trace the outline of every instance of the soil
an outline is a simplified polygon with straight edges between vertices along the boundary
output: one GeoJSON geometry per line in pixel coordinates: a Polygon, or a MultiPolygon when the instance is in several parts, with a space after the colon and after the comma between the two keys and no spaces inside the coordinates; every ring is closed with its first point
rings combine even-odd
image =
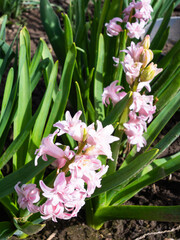
{"type": "MultiPolygon", "coordinates": [[[[58,240],[71,240],[82,239],[80,240],[88,239],[93,240],[97,239],[112,240],[138,240],[142,239],[153,240],[171,240],[173,239],[180,240],[180,224],[178,223],[149,221],[137,220],[139,221],[131,220],[122,220],[110,221],[104,224],[103,228],[101,230],[97,231],[91,228],[85,224],[85,213],[83,208],[77,217],[67,221],[63,220],[59,220],[57,224],[51,221],[46,221],[46,227],[40,232],[27,238],[33,240],[37,239],[58,240]]],[[[147,187],[141,191],[129,201],[126,204],[149,205],[155,205],[159,206],[164,205],[178,205],[180,202],[180,171],[177,171],[170,176],[152,185],[147,187]]],[[[50,48],[52,47],[49,43],[48,38],[44,30],[40,19],[39,10],[34,8],[33,10],[24,12],[20,20],[26,25],[31,37],[31,51],[33,56],[40,37],[44,38],[50,48]]],[[[13,24],[8,26],[6,34],[6,39],[8,43],[12,42],[15,33],[20,26],[13,19],[13,24]]],[[[163,154],[163,156],[167,156],[179,151],[180,149],[180,139],[174,142],[163,154]]],[[[161,138],[172,126],[180,120],[177,113],[172,120],[167,125],[167,129],[162,132],[159,137],[161,138]]],[[[63,7],[67,7],[66,1],[62,1],[63,7]]],[[[9,239],[13,240],[18,239],[14,236],[9,239]]]]}

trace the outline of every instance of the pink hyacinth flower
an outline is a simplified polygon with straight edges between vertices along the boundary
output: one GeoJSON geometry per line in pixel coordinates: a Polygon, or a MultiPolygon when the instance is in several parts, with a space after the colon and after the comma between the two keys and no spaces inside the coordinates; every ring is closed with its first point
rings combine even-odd
{"type": "Polygon", "coordinates": [[[60,158],[57,158],[54,162],[53,161],[51,165],[58,169],[62,168],[64,165],[62,164],[64,160],[65,164],[67,160],[70,160],[74,157],[75,153],[74,151],[70,150],[70,147],[68,146],[67,145],[64,151],[64,157],[60,158]]]}
{"type": "Polygon", "coordinates": [[[130,109],[134,111],[139,113],[139,117],[146,121],[148,120],[148,123],[152,121],[153,117],[153,113],[154,114],[156,110],[156,106],[153,106],[153,95],[147,95],[149,96],[143,95],[139,94],[141,93],[135,92],[133,94],[133,102],[131,106],[130,105],[130,109]]]}
{"type": "Polygon", "coordinates": [[[142,1],[138,2],[135,4],[136,12],[134,16],[134,17],[145,20],[146,21],[150,20],[151,18],[151,14],[153,11],[153,9],[151,5],[150,4],[151,0],[140,0],[142,1]]]}
{"type": "Polygon", "coordinates": [[[143,135],[144,130],[146,130],[146,123],[141,119],[137,117],[136,113],[132,112],[129,113],[130,120],[126,123],[123,124],[125,128],[125,132],[127,136],[128,142],[133,145],[136,145],[137,147],[137,151],[139,152],[141,148],[145,146],[147,144],[145,138],[141,135],[143,135]]]}
{"type": "Polygon", "coordinates": [[[140,71],[142,64],[143,63],[138,62],[134,62],[133,58],[128,54],[125,57],[123,62],[121,62],[121,63],[126,74],[126,80],[130,86],[131,85],[132,85],[136,77],[138,77],[140,75],[140,71]]]}
{"type": "Polygon", "coordinates": [[[59,173],[55,180],[54,184],[54,188],[50,188],[44,184],[44,183],[41,179],[40,184],[40,186],[43,192],[43,194],[48,200],[48,204],[46,209],[40,207],[41,213],[41,214],[45,215],[45,218],[52,218],[56,222],[56,218],[65,219],[70,219],[71,217],[75,217],[80,209],[85,203],[85,198],[88,196],[84,187],[84,181],[81,179],[76,179],[71,180],[71,177],[66,178],[64,172],[60,172],[62,173],[59,173]]]}
{"type": "Polygon", "coordinates": [[[111,103],[110,102],[109,100],[110,98],[113,104],[113,106],[117,103],[123,98],[126,96],[126,92],[122,91],[124,92],[118,92],[125,88],[120,86],[116,86],[116,85],[118,82],[118,80],[114,81],[110,84],[111,85],[105,88],[104,89],[102,96],[102,101],[105,106],[108,106],[106,105],[111,103]]]}
{"type": "Polygon", "coordinates": [[[144,29],[146,22],[145,24],[145,20],[144,22],[142,19],[140,23],[136,22],[133,23],[127,22],[126,27],[128,29],[128,33],[127,35],[131,38],[135,38],[139,39],[145,32],[145,29],[144,29]]]}
{"type": "Polygon", "coordinates": [[[106,155],[109,159],[113,160],[112,157],[112,152],[110,147],[110,143],[114,142],[119,140],[119,138],[111,135],[113,133],[114,129],[115,128],[111,125],[107,125],[104,129],[101,122],[97,120],[97,130],[91,128],[88,131],[87,143],[94,146],[94,151],[96,151],[96,154],[99,155],[106,155]]]}
{"type": "Polygon", "coordinates": [[[45,220],[50,218],[53,220],[51,221],[57,222],[57,218],[62,219],[63,219],[63,215],[64,207],[62,203],[60,201],[58,204],[54,205],[52,204],[52,200],[48,199],[44,204],[40,206],[40,212],[43,216],[40,217],[45,220]]]}
{"type": "Polygon", "coordinates": [[[144,49],[143,46],[140,46],[140,43],[136,44],[133,42],[131,42],[131,44],[128,48],[127,46],[127,50],[123,50],[120,52],[124,52],[130,55],[134,62],[140,62],[140,57],[144,49]]]}
{"type": "Polygon", "coordinates": [[[135,4],[135,0],[132,0],[134,1],[130,2],[129,6],[123,10],[123,13],[129,15],[131,12],[133,8],[134,8],[136,3],[135,4]]]}
{"type": "Polygon", "coordinates": [[[70,164],[69,167],[71,174],[72,178],[72,182],[73,181],[79,178],[83,179],[86,182],[87,186],[87,197],[89,197],[93,194],[96,187],[100,188],[101,186],[101,179],[103,175],[107,172],[108,168],[108,166],[106,166],[102,165],[101,161],[93,156],[87,155],[83,155],[81,156],[77,156],[74,163],[70,164]]]}
{"type": "Polygon", "coordinates": [[[22,182],[18,182],[14,187],[17,193],[18,197],[18,203],[20,207],[21,208],[23,209],[27,208],[29,212],[35,213],[39,211],[39,207],[33,204],[36,203],[40,200],[40,191],[37,187],[36,189],[36,184],[23,184],[20,188],[19,185],[22,182]]]}
{"type": "Polygon", "coordinates": [[[65,115],[65,120],[57,122],[52,126],[59,128],[60,130],[59,134],[57,135],[61,135],[65,133],[69,134],[74,140],[81,142],[83,139],[84,133],[84,129],[88,128],[87,127],[86,124],[79,119],[82,113],[83,112],[79,111],[75,114],[73,118],[72,117],[69,111],[67,111],[65,115]]]}
{"type": "Polygon", "coordinates": [[[112,64],[117,67],[119,64],[119,58],[113,57],[112,57],[114,62],[116,63],[112,64]]]}
{"type": "Polygon", "coordinates": [[[36,167],[38,163],[38,159],[41,155],[44,161],[48,161],[47,156],[48,155],[53,157],[57,159],[58,159],[58,167],[61,168],[65,165],[66,161],[65,155],[64,151],[60,148],[53,142],[54,136],[58,134],[59,130],[57,130],[52,134],[51,134],[47,137],[43,139],[39,149],[36,150],[35,154],[37,154],[36,158],[35,156],[35,165],[36,167]]]}
{"type": "Polygon", "coordinates": [[[113,37],[111,36],[116,36],[121,32],[123,31],[120,25],[118,23],[117,25],[117,21],[119,23],[123,22],[121,18],[116,17],[112,19],[112,21],[111,19],[109,23],[105,23],[105,27],[107,28],[107,32],[106,30],[108,36],[113,37]]]}

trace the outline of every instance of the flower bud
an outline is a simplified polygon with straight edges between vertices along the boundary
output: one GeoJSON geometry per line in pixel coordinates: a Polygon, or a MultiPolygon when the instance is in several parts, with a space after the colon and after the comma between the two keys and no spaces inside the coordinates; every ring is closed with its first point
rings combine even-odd
{"type": "Polygon", "coordinates": [[[143,63],[142,66],[142,68],[145,68],[151,61],[152,60],[154,55],[153,56],[153,52],[149,49],[144,49],[140,56],[140,62],[143,63]]]}
{"type": "Polygon", "coordinates": [[[148,65],[141,74],[140,77],[140,81],[143,82],[149,81],[153,79],[156,75],[162,71],[162,69],[158,69],[157,66],[157,64],[152,63],[148,65]]]}
{"type": "Polygon", "coordinates": [[[141,47],[142,45],[144,49],[149,49],[150,45],[150,36],[148,35],[147,34],[141,43],[141,47]]]}

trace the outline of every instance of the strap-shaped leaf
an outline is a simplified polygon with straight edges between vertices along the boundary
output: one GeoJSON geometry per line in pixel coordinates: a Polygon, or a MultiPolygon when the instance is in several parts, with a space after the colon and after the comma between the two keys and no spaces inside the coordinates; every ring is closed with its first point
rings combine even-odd
{"type": "Polygon", "coordinates": [[[30,64],[29,73],[30,71],[30,78],[32,82],[32,79],[39,64],[41,59],[43,47],[43,45],[42,41],[40,41],[37,48],[32,60],[30,64]]]}
{"type": "Polygon", "coordinates": [[[180,154],[175,154],[174,156],[165,158],[161,160],[160,161],[159,159],[160,163],[156,160],[151,163],[151,165],[147,166],[147,169],[145,168],[142,176],[136,179],[136,180],[129,184],[125,187],[121,189],[119,189],[119,192],[113,196],[113,200],[112,198],[110,205],[117,205],[122,204],[128,200],[132,197],[138,192],[145,187],[167,176],[173,172],[179,170],[180,168],[180,154]]]}
{"type": "Polygon", "coordinates": [[[28,235],[36,234],[37,233],[43,229],[46,225],[47,224],[35,224],[31,222],[27,221],[26,222],[26,223],[22,225],[21,223],[21,225],[19,224],[18,223],[16,219],[14,219],[14,223],[17,228],[18,229],[24,233],[28,235]]]}
{"type": "Polygon", "coordinates": [[[94,87],[94,101],[95,105],[96,119],[101,120],[101,121],[104,119],[105,115],[104,110],[104,106],[102,102],[103,84],[103,79],[104,61],[104,41],[103,36],[104,35],[100,34],[99,39],[98,51],[97,64],[95,72],[94,87]]]}
{"type": "Polygon", "coordinates": [[[0,169],[6,164],[19,149],[22,145],[28,136],[30,132],[30,131],[33,127],[37,116],[38,116],[39,110],[40,109],[38,109],[33,117],[28,122],[26,127],[11,144],[6,150],[3,154],[0,159],[0,169]]]}
{"type": "Polygon", "coordinates": [[[158,66],[158,67],[162,68],[166,68],[169,64],[172,59],[174,59],[173,57],[177,56],[176,57],[178,56],[176,54],[179,50],[180,52],[180,40],[176,43],[175,44],[167,54],[159,61],[158,66]]]}
{"type": "Polygon", "coordinates": [[[12,47],[17,37],[17,34],[19,33],[17,33],[13,41],[10,46],[4,42],[5,41],[0,40],[0,48],[4,54],[5,57],[4,57],[2,62],[0,62],[0,81],[1,83],[2,77],[8,65],[12,59],[15,55],[12,49],[12,47]]]}
{"type": "Polygon", "coordinates": [[[28,163],[16,171],[8,175],[2,179],[0,179],[0,198],[2,198],[14,192],[15,191],[14,188],[15,184],[19,181],[23,184],[28,182],[29,181],[35,176],[38,174],[50,164],[54,161],[54,158],[49,157],[49,159],[48,161],[44,161],[41,159],[38,160],[38,166],[35,166],[33,160],[28,163]]]}
{"type": "Polygon", "coordinates": [[[82,115],[81,118],[83,122],[87,123],[86,115],[83,103],[81,92],[78,82],[75,82],[76,86],[77,100],[77,109],[82,111],[82,115]]]}
{"type": "Polygon", "coordinates": [[[121,101],[117,103],[109,113],[106,118],[105,118],[103,122],[103,126],[107,126],[106,125],[115,123],[118,119],[119,121],[119,118],[127,104],[129,99],[130,98],[132,94],[130,93],[128,93],[121,101]]]}
{"type": "MultiPolygon", "coordinates": [[[[19,64],[18,74],[19,82],[19,89],[18,94],[19,92],[18,101],[18,107],[16,117],[14,121],[14,140],[26,126],[27,122],[31,119],[32,113],[32,101],[31,88],[31,84],[29,75],[28,60],[28,53],[29,49],[30,48],[26,47],[26,43],[30,40],[26,39],[26,34],[23,33],[27,31],[24,27],[20,33],[20,43],[19,64]]],[[[19,150],[14,156],[13,159],[13,163],[14,169],[16,169],[24,165],[26,152],[27,150],[28,142],[28,138],[23,144],[19,150]]]]}
{"type": "Polygon", "coordinates": [[[111,189],[113,189],[127,181],[131,179],[143,169],[151,160],[157,154],[158,150],[157,149],[154,149],[142,154],[136,158],[130,163],[125,167],[114,173],[107,176],[102,179],[102,187],[98,189],[95,190],[95,192],[92,197],[94,197],[102,193],[111,189]]]}
{"type": "Polygon", "coordinates": [[[152,221],[173,222],[179,222],[180,220],[180,207],[179,205],[175,206],[135,206],[131,205],[125,206],[126,205],[122,206],[111,206],[99,209],[100,210],[95,213],[95,217],[97,217],[97,220],[104,222],[109,220],[122,219],[127,219],[146,220],[152,221]]]}
{"type": "Polygon", "coordinates": [[[85,1],[83,0],[79,0],[75,2],[76,8],[75,7],[76,12],[75,13],[76,17],[75,32],[75,42],[77,46],[82,46],[82,43],[86,33],[85,32],[86,28],[85,15],[85,1]]]}
{"type": "Polygon", "coordinates": [[[1,17],[2,25],[1,23],[0,35],[0,39],[4,41],[5,41],[6,30],[7,16],[8,15],[4,15],[1,17]]]}
{"type": "Polygon", "coordinates": [[[50,42],[61,64],[63,65],[65,58],[65,41],[64,32],[61,27],[60,22],[58,17],[55,13],[48,0],[41,0],[40,3],[40,9],[41,19],[50,42]]]}
{"type": "Polygon", "coordinates": [[[58,68],[58,60],[54,65],[52,69],[52,70],[49,81],[48,86],[46,90],[45,96],[44,96],[40,112],[37,118],[34,126],[30,143],[28,147],[28,152],[26,158],[26,163],[30,161],[30,160],[34,158],[34,154],[35,150],[39,147],[41,140],[42,140],[43,132],[45,126],[49,111],[52,99],[52,95],[54,87],[55,82],[57,78],[58,68]]]}
{"type": "Polygon", "coordinates": [[[58,92],[54,103],[45,129],[43,137],[44,136],[45,137],[51,132],[53,124],[57,121],[62,119],[66,106],[68,99],[70,91],[72,79],[74,68],[76,56],[76,49],[74,44],[73,44],[68,52],[63,69],[62,75],[59,87],[59,91],[58,92]]]}
{"type": "Polygon", "coordinates": [[[5,222],[0,222],[0,239],[3,240],[7,239],[13,235],[16,230],[15,226],[9,221],[3,221],[5,222]]]}
{"type": "Polygon", "coordinates": [[[12,89],[14,76],[14,72],[13,68],[11,68],[8,73],[8,74],[5,87],[3,97],[1,109],[1,113],[0,120],[2,120],[3,116],[4,113],[8,103],[10,99],[12,89]]]}
{"type": "Polygon", "coordinates": [[[159,97],[172,81],[175,76],[179,73],[179,70],[177,70],[180,65],[180,50],[176,52],[176,53],[172,59],[168,66],[163,72],[158,79],[156,79],[153,85],[151,90],[151,94],[155,95],[155,96],[159,97]]]}
{"type": "Polygon", "coordinates": [[[178,123],[163,137],[155,146],[155,148],[158,148],[159,150],[158,155],[155,157],[157,157],[171,145],[180,135],[180,122],[178,123]]]}
{"type": "MultiPolygon", "coordinates": [[[[171,83],[159,97],[159,99],[156,105],[157,109],[157,111],[160,111],[168,102],[172,100],[172,102],[174,98],[175,99],[176,94],[178,95],[180,88],[180,71],[173,79],[171,83]]],[[[179,100],[180,102],[180,98],[179,96],[179,100]]]]}
{"type": "Polygon", "coordinates": [[[173,2],[169,8],[167,8],[167,11],[164,18],[163,19],[162,23],[159,28],[156,34],[151,43],[151,49],[156,49],[157,41],[158,43],[160,38],[161,39],[162,34],[163,36],[164,31],[167,27],[174,8],[174,4],[173,2]]]}
{"type": "Polygon", "coordinates": [[[71,47],[73,43],[73,33],[70,20],[67,15],[67,14],[62,15],[64,16],[65,33],[65,40],[66,54],[71,47]]]}

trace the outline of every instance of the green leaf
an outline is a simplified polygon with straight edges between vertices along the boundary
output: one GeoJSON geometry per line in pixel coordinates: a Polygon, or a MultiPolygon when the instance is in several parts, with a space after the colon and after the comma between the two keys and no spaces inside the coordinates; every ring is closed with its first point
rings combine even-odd
{"type": "Polygon", "coordinates": [[[0,179],[0,198],[2,198],[14,192],[14,187],[19,181],[23,184],[27,183],[29,181],[35,176],[38,174],[50,164],[54,161],[54,158],[50,157],[49,156],[48,161],[44,161],[41,159],[38,160],[38,164],[36,167],[33,160],[28,163],[16,171],[8,175],[2,179],[0,179]]]}
{"type": "Polygon", "coordinates": [[[154,95],[158,97],[160,96],[169,85],[169,84],[173,83],[172,81],[176,75],[177,74],[179,73],[179,70],[177,70],[180,65],[180,59],[179,54],[180,56],[180,49],[179,52],[178,50],[173,58],[172,56],[172,59],[168,66],[162,73],[159,78],[155,79],[155,81],[152,87],[151,92],[154,95]]]}
{"type": "Polygon", "coordinates": [[[5,33],[7,20],[7,15],[3,15],[1,18],[2,23],[1,24],[0,35],[0,39],[4,41],[5,41],[5,37],[6,31],[5,33]]]}
{"type": "Polygon", "coordinates": [[[91,196],[94,197],[106,191],[113,189],[122,184],[126,182],[139,173],[145,165],[149,163],[152,158],[157,154],[158,150],[157,149],[153,149],[143,154],[142,154],[136,158],[130,163],[125,167],[119,170],[114,173],[107,176],[102,179],[102,187],[98,189],[96,189],[94,194],[91,196]]]}
{"type": "Polygon", "coordinates": [[[176,94],[178,97],[178,92],[180,93],[179,91],[180,87],[180,72],[176,75],[175,76],[171,82],[171,83],[164,91],[159,97],[159,99],[156,105],[157,109],[157,111],[159,111],[169,102],[174,100],[172,99],[175,99],[176,94]]]}
{"type": "MultiPolygon", "coordinates": [[[[123,72],[123,68],[122,64],[118,64],[117,71],[116,69],[114,80],[119,80],[119,84],[121,84],[122,76],[123,72]]],[[[120,33],[120,49],[122,50],[126,49],[126,41],[127,35],[125,30],[124,32],[120,33]]],[[[125,53],[126,52],[119,52],[119,62],[120,62],[124,61],[125,53]]]]}
{"type": "Polygon", "coordinates": [[[160,40],[164,32],[168,25],[170,18],[172,14],[172,12],[174,8],[174,4],[173,2],[169,8],[167,8],[167,11],[164,18],[163,19],[163,20],[156,34],[151,43],[151,49],[156,49],[157,42],[159,42],[159,38],[160,40]]]}
{"type": "Polygon", "coordinates": [[[12,51],[12,47],[17,37],[17,34],[10,46],[4,42],[5,41],[0,40],[0,48],[2,52],[4,55],[4,57],[2,63],[0,61],[0,83],[2,79],[2,77],[3,75],[9,63],[10,63],[14,56],[14,52],[12,51]]]}
{"type": "Polygon", "coordinates": [[[180,135],[180,122],[178,123],[163,137],[155,146],[155,148],[158,148],[159,150],[157,157],[171,145],[180,135]]]}
{"type": "Polygon", "coordinates": [[[43,48],[43,43],[44,42],[40,41],[37,48],[32,60],[30,64],[30,65],[29,69],[31,82],[32,82],[32,80],[39,65],[41,59],[43,48]]]}
{"type": "Polygon", "coordinates": [[[28,31],[26,27],[24,27],[21,32],[21,33],[24,37],[24,43],[26,47],[26,52],[27,58],[28,68],[30,66],[31,56],[31,51],[30,40],[30,36],[28,31]]]}
{"type": "Polygon", "coordinates": [[[118,193],[114,194],[113,198],[110,203],[112,205],[117,205],[122,204],[128,200],[132,197],[138,192],[145,187],[167,176],[173,172],[179,170],[180,168],[180,155],[179,153],[169,157],[165,158],[161,160],[162,159],[155,160],[143,170],[142,176],[139,177],[125,187],[121,189],[119,189],[118,193]]]}
{"type": "Polygon", "coordinates": [[[51,103],[52,99],[52,95],[54,87],[55,82],[57,78],[58,68],[58,60],[54,65],[51,73],[47,89],[46,90],[45,96],[44,96],[41,108],[38,116],[35,123],[32,134],[31,141],[28,147],[28,152],[26,158],[26,163],[30,161],[30,160],[34,158],[34,154],[35,150],[39,147],[41,140],[42,140],[43,132],[47,119],[51,103]]]}
{"type": "Polygon", "coordinates": [[[96,119],[101,120],[101,121],[104,119],[105,115],[104,110],[104,106],[102,102],[103,84],[103,75],[104,57],[104,41],[103,36],[104,35],[100,34],[99,41],[98,51],[97,64],[95,72],[94,87],[94,99],[95,107],[96,119]]]}
{"type": "Polygon", "coordinates": [[[71,23],[67,15],[65,14],[63,14],[64,19],[65,31],[65,40],[66,54],[72,45],[73,43],[73,34],[72,30],[71,23]]]}
{"type": "Polygon", "coordinates": [[[175,44],[167,54],[159,61],[158,66],[158,67],[162,68],[166,68],[169,64],[171,60],[177,57],[177,52],[180,51],[180,40],[176,43],[175,44]]]}
{"type": "Polygon", "coordinates": [[[20,148],[28,136],[30,132],[30,131],[34,125],[36,119],[39,112],[39,109],[38,109],[35,114],[29,121],[27,124],[26,128],[22,131],[21,132],[18,136],[11,144],[6,150],[3,154],[0,159],[0,170],[12,157],[20,148]]]}
{"type": "Polygon", "coordinates": [[[14,217],[16,217],[18,214],[19,209],[17,207],[13,202],[11,197],[7,196],[6,196],[2,198],[0,198],[1,205],[2,204],[6,209],[7,212],[7,209],[9,214],[7,215],[10,215],[14,217]]]}
{"type": "MultiPolygon", "coordinates": [[[[25,32],[28,31],[24,28],[23,28],[20,33],[20,43],[19,64],[18,74],[19,82],[19,86],[18,107],[16,117],[14,121],[14,140],[26,126],[27,122],[28,122],[32,115],[32,101],[31,88],[31,84],[29,76],[28,59],[29,58],[28,54],[29,49],[26,48],[26,44],[29,40],[25,32]]],[[[28,138],[23,144],[19,150],[14,156],[13,159],[13,163],[14,169],[16,169],[24,165],[26,152],[27,151],[28,143],[28,138]]]]}
{"type": "Polygon", "coordinates": [[[103,126],[109,125],[110,124],[114,124],[118,119],[119,121],[119,118],[127,104],[130,97],[131,97],[132,93],[128,93],[121,101],[117,103],[109,113],[106,118],[105,118],[103,122],[103,126]]]}
{"type": "MultiPolygon", "coordinates": [[[[167,27],[166,30],[165,29],[161,38],[156,47],[157,49],[162,50],[163,50],[164,47],[168,39],[170,28],[171,27],[167,27]]],[[[153,61],[155,64],[161,55],[161,53],[157,54],[157,51],[156,54],[153,59],[153,61]]]]}
{"type": "Polygon", "coordinates": [[[75,82],[76,86],[77,100],[77,109],[82,111],[82,115],[81,118],[83,122],[87,123],[87,121],[84,107],[82,97],[80,88],[78,82],[75,82]]]}
{"type": "Polygon", "coordinates": [[[1,115],[0,120],[2,120],[3,116],[4,113],[8,103],[10,99],[12,89],[14,76],[14,72],[13,68],[9,68],[11,69],[9,70],[7,78],[4,92],[3,97],[1,109],[1,115]]]}
{"type": "Polygon", "coordinates": [[[18,223],[16,219],[14,219],[14,223],[17,228],[18,229],[24,233],[28,235],[36,234],[37,233],[43,229],[46,225],[47,224],[35,224],[31,222],[27,221],[26,222],[25,224],[21,225],[18,223]]]}
{"type": "Polygon", "coordinates": [[[0,240],[4,240],[7,239],[13,235],[13,234],[16,230],[15,226],[9,221],[3,221],[5,222],[0,222],[0,240]]]}
{"type": "Polygon", "coordinates": [[[75,42],[77,46],[82,46],[83,39],[85,35],[85,29],[86,31],[85,25],[86,27],[85,16],[85,6],[84,2],[86,1],[83,0],[79,0],[75,2],[76,6],[76,11],[75,13],[76,17],[75,34],[75,42]]]}
{"type": "Polygon", "coordinates": [[[172,222],[179,222],[180,220],[180,207],[179,205],[175,206],[133,206],[129,205],[127,206],[111,206],[99,209],[100,210],[95,213],[95,217],[97,217],[99,221],[106,222],[104,221],[119,219],[126,219],[147,220],[151,221],[172,222]]]}
{"type": "Polygon", "coordinates": [[[60,22],[58,17],[55,13],[48,0],[40,0],[40,9],[41,19],[50,42],[51,43],[55,53],[61,64],[63,65],[65,58],[65,41],[64,32],[61,27],[60,22]]]}
{"type": "Polygon", "coordinates": [[[66,106],[68,99],[69,96],[72,79],[74,69],[76,54],[76,49],[74,44],[73,44],[68,52],[63,69],[62,75],[59,87],[59,91],[58,92],[54,103],[45,129],[43,137],[46,137],[51,131],[53,124],[57,121],[62,119],[66,106]]]}

